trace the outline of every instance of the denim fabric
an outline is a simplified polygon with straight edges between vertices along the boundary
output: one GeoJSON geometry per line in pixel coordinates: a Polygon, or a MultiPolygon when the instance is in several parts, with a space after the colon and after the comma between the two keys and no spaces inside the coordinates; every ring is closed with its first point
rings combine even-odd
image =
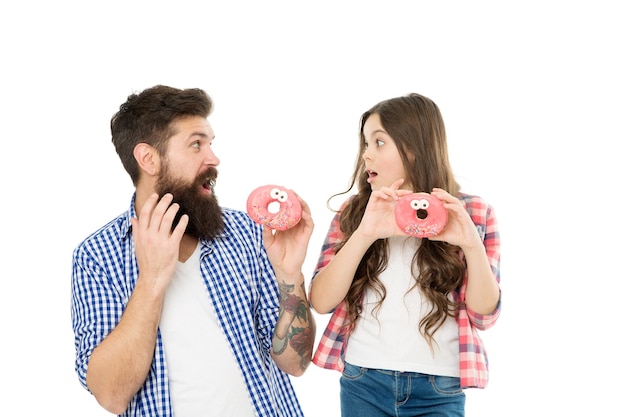
{"type": "Polygon", "coordinates": [[[426,416],[431,417],[464,417],[465,395],[460,386],[460,378],[456,377],[438,376],[412,372],[404,372],[364,368],[346,363],[340,381],[341,417],[380,417],[384,416],[405,417],[426,416]]]}

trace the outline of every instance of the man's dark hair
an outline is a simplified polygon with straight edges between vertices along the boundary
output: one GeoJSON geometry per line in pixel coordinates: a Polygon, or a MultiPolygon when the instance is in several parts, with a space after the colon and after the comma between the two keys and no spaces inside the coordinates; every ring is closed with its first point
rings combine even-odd
{"type": "Polygon", "coordinates": [[[162,85],[158,85],[135,94],[131,94],[121,106],[118,112],[111,118],[111,127],[112,141],[124,167],[130,176],[133,183],[136,186],[139,178],[139,168],[134,156],[134,147],[140,143],[145,143],[154,147],[160,155],[164,154],[167,147],[168,140],[174,133],[171,127],[173,122],[191,116],[208,117],[212,111],[213,107],[212,101],[208,94],[201,89],[179,89],[162,85]]]}

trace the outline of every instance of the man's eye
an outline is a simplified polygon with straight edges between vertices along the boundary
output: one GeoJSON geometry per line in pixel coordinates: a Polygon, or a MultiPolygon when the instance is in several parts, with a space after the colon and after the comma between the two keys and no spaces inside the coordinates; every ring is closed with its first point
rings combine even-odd
{"type": "Polygon", "coordinates": [[[192,143],[192,147],[197,148],[197,149],[200,148],[200,143],[197,141],[192,143]]]}

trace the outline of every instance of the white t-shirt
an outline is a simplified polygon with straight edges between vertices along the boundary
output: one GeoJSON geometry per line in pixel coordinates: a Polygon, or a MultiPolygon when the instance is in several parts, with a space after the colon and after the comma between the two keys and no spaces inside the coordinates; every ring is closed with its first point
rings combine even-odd
{"type": "Polygon", "coordinates": [[[184,263],[179,262],[166,292],[159,328],[162,334],[173,412],[176,417],[243,416],[256,416],[241,372],[225,337],[218,324],[207,290],[200,272],[199,244],[192,256],[184,263]]]}
{"type": "Polygon", "coordinates": [[[419,320],[429,311],[430,305],[417,288],[410,289],[416,283],[411,274],[411,262],[420,240],[415,238],[394,237],[389,239],[390,254],[388,266],[379,277],[386,290],[386,298],[379,309],[374,311],[379,295],[372,290],[368,290],[364,297],[363,310],[354,330],[350,335],[346,350],[346,362],[362,367],[459,377],[459,361],[458,327],[454,318],[448,317],[442,326],[434,335],[437,344],[432,353],[426,340],[419,331],[419,320]]]}

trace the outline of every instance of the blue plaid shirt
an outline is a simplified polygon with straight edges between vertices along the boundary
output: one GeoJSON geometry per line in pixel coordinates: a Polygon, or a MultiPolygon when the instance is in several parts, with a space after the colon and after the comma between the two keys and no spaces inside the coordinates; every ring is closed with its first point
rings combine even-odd
{"type": "MultiPolygon", "coordinates": [[[[210,241],[201,240],[201,273],[208,290],[220,325],[236,358],[257,416],[277,416],[290,417],[303,415],[288,375],[277,368],[270,355],[271,341],[279,310],[278,290],[274,272],[263,245],[261,227],[252,222],[247,213],[223,208],[225,230],[221,235],[210,241]]],[[[136,283],[138,271],[131,231],[130,218],[135,216],[133,194],[130,209],[85,239],[75,250],[73,255],[71,316],[75,339],[76,356],[75,367],[80,382],[87,390],[86,379],[87,365],[92,352],[119,322],[136,283]]],[[[153,363],[144,384],[131,401],[123,416],[172,416],[165,359],[160,332],[157,337],[153,363]]],[[[208,357],[203,360],[216,360],[208,357]]]]}

